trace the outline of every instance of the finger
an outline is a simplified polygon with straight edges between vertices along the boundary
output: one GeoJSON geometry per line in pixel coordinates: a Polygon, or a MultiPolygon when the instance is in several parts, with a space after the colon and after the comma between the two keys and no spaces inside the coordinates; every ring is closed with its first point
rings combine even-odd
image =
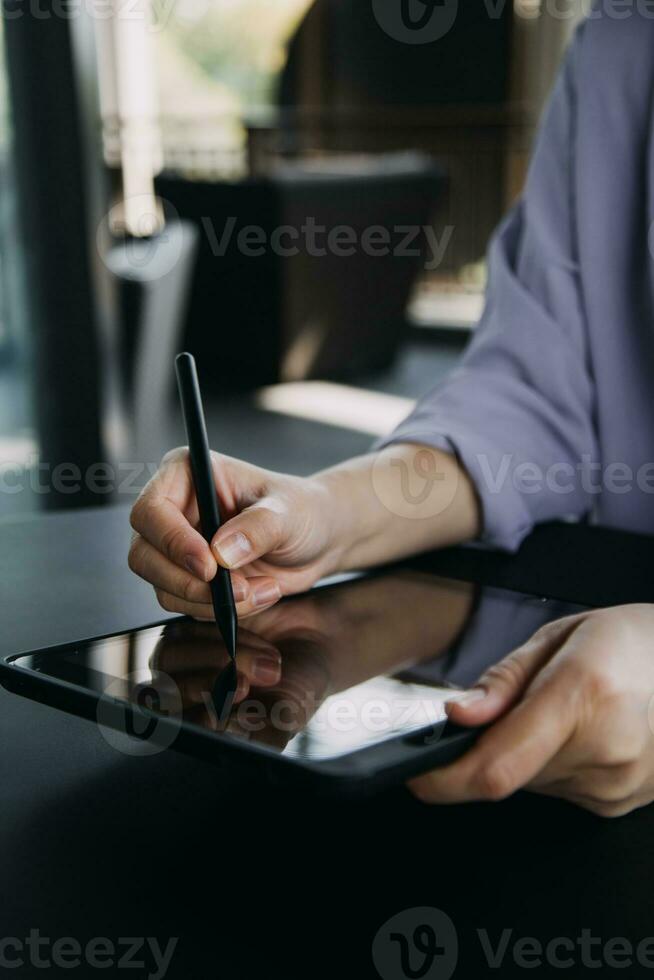
{"type": "Polygon", "coordinates": [[[249,592],[245,600],[237,605],[237,609],[240,619],[253,615],[269,608],[277,603],[282,597],[281,587],[275,579],[269,576],[257,576],[248,578],[249,592]]]}
{"type": "MultiPolygon", "coordinates": [[[[175,564],[139,534],[135,534],[133,539],[128,558],[128,563],[131,570],[156,588],[193,603],[211,603],[211,597],[209,584],[188,571],[175,564]]],[[[240,602],[246,599],[250,590],[248,579],[242,574],[232,573],[232,585],[235,601],[240,602]]]]}
{"type": "Polygon", "coordinates": [[[445,709],[450,719],[457,724],[467,726],[477,726],[487,724],[507,712],[521,697],[538,671],[556,652],[588,614],[583,613],[550,623],[540,629],[524,644],[485,672],[470,691],[448,702],[445,709]]]}
{"type": "MultiPolygon", "coordinates": [[[[245,600],[236,604],[236,611],[239,618],[244,618],[268,608],[281,598],[281,591],[277,582],[272,578],[261,576],[249,580],[250,592],[245,600]]],[[[156,588],[155,592],[158,600],[163,609],[168,612],[181,614],[202,621],[209,621],[215,619],[212,603],[199,603],[186,600],[170,593],[163,589],[156,588]]]]}
{"type": "Polygon", "coordinates": [[[574,685],[569,683],[564,670],[526,698],[484,734],[470,751],[453,764],[412,780],[409,785],[413,793],[426,802],[439,802],[448,803],[478,800],[500,800],[512,794],[532,780],[568,742],[575,730],[577,697],[574,685]]]}
{"type": "Polygon", "coordinates": [[[187,601],[162,589],[155,588],[155,593],[157,600],[162,608],[167,612],[187,616],[202,622],[208,622],[215,619],[213,607],[211,603],[196,603],[187,601]]]}
{"type": "Polygon", "coordinates": [[[287,529],[286,516],[275,509],[266,506],[264,501],[246,509],[223,525],[214,537],[211,547],[218,563],[228,568],[239,568],[275,551],[283,542],[287,529]]]}
{"type": "Polygon", "coordinates": [[[209,581],[215,576],[217,568],[216,562],[207,543],[202,536],[190,523],[177,504],[167,497],[159,494],[155,485],[149,485],[134,505],[130,519],[132,527],[157,550],[180,568],[185,568],[202,581],[209,581]]]}

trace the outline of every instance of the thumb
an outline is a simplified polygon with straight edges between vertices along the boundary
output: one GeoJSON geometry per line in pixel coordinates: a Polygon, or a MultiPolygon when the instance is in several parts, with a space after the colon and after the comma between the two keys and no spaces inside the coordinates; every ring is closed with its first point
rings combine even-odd
{"type": "Polygon", "coordinates": [[[223,525],[215,535],[211,545],[212,551],[221,566],[232,569],[239,568],[271,553],[281,545],[286,535],[286,529],[283,515],[268,506],[262,501],[251,507],[246,509],[223,525]]]}
{"type": "Polygon", "coordinates": [[[522,696],[540,669],[562,646],[587,614],[582,613],[549,623],[539,629],[527,642],[487,670],[476,683],[474,687],[446,705],[447,717],[456,724],[471,726],[485,725],[506,713],[522,696]]]}

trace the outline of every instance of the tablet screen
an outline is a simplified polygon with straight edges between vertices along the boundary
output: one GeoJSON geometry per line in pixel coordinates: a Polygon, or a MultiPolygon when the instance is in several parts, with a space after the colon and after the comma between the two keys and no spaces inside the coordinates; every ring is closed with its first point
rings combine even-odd
{"type": "Polygon", "coordinates": [[[275,752],[308,760],[335,758],[389,738],[437,725],[445,719],[445,703],[459,696],[489,666],[531,635],[542,622],[580,610],[573,606],[408,571],[353,579],[289,599],[240,623],[236,668],[232,667],[214,624],[183,621],[86,643],[73,648],[16,658],[15,664],[96,692],[101,698],[124,699],[182,722],[264,746],[275,752]]]}

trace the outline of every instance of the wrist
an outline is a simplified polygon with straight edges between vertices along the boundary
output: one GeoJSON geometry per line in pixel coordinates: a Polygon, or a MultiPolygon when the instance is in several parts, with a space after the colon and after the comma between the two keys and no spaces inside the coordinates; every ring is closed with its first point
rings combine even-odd
{"type": "Polygon", "coordinates": [[[403,558],[415,553],[472,539],[478,535],[481,523],[481,510],[474,486],[453,455],[421,444],[400,443],[325,471],[314,478],[324,490],[326,500],[324,520],[329,526],[330,549],[335,572],[374,566],[403,558]]]}
{"type": "Polygon", "coordinates": [[[323,496],[321,519],[327,529],[327,551],[329,555],[330,574],[354,570],[357,565],[357,555],[361,553],[367,541],[383,531],[385,511],[374,494],[371,471],[376,456],[371,455],[351,460],[315,475],[312,479],[323,496]]]}

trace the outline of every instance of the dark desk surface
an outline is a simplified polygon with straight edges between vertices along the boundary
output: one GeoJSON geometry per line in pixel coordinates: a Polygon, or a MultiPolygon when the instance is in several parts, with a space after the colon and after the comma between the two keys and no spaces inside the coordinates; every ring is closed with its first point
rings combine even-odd
{"type": "MultiPolygon", "coordinates": [[[[502,804],[426,809],[399,789],[362,803],[320,801],[243,782],[207,765],[169,752],[150,758],[128,758],[109,746],[94,725],[0,691],[1,880],[0,937],[28,938],[31,928],[50,938],[137,937],[180,938],[167,977],[192,978],[311,977],[375,977],[370,948],[378,928],[394,913],[417,906],[437,906],[453,919],[460,942],[458,976],[523,976],[509,954],[501,970],[482,969],[478,929],[487,929],[493,947],[511,929],[511,942],[524,937],[579,939],[585,928],[604,941],[623,936],[635,944],[654,934],[650,891],[654,868],[654,807],[616,821],[604,821],[559,802],[522,794],[502,804]]],[[[124,564],[129,538],[126,509],[60,514],[0,524],[2,653],[143,625],[162,617],[149,590],[131,575],[124,564]]],[[[423,560],[436,570],[462,576],[473,571],[485,581],[597,604],[654,598],[651,558],[654,541],[590,529],[561,526],[540,529],[515,558],[458,550],[423,560]]],[[[44,970],[25,966],[14,976],[44,976],[44,970]]],[[[96,970],[66,969],[68,977],[95,975],[96,970]]],[[[624,976],[649,975],[649,971],[633,966],[624,976]]],[[[123,976],[123,970],[105,969],[103,976],[123,976]]],[[[569,975],[586,972],[580,964],[569,975]]]]}

